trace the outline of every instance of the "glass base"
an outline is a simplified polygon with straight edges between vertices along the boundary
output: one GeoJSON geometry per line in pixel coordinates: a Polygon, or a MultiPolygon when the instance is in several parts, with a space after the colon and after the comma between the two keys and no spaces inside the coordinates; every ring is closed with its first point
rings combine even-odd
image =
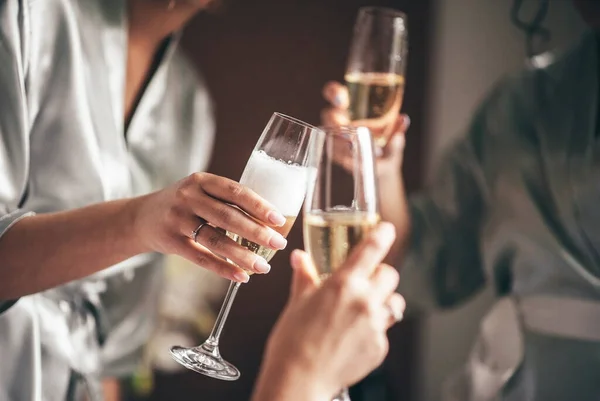
{"type": "Polygon", "coordinates": [[[226,361],[221,357],[217,346],[213,346],[206,343],[198,347],[188,348],[177,346],[172,347],[170,351],[173,358],[179,363],[189,369],[213,378],[228,381],[236,381],[241,375],[238,369],[234,366],[226,361]]]}

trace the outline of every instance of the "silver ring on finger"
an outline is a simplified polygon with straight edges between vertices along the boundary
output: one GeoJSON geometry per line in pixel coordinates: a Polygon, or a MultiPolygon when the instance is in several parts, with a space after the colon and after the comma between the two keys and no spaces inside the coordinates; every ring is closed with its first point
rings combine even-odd
{"type": "Polygon", "coordinates": [[[205,220],[201,218],[200,217],[201,222],[193,231],[190,237],[193,241],[197,243],[197,237],[199,233],[199,232],[204,226],[208,224],[209,223],[205,220]]]}

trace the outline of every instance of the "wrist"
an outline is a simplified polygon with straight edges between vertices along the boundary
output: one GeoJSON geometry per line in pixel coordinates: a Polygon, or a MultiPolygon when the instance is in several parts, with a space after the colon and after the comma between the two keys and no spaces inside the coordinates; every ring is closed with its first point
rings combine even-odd
{"type": "Polygon", "coordinates": [[[399,166],[398,168],[388,168],[382,169],[384,168],[377,169],[378,180],[384,182],[394,182],[394,183],[403,181],[402,170],[399,166]]]}
{"type": "Polygon", "coordinates": [[[142,231],[139,227],[140,213],[143,207],[143,203],[148,195],[136,197],[123,200],[123,206],[120,211],[119,221],[123,222],[125,238],[130,244],[135,254],[147,253],[153,251],[145,242],[143,238],[142,231]]]}
{"type": "Polygon", "coordinates": [[[378,182],[378,189],[381,199],[385,199],[391,196],[395,199],[399,196],[403,196],[404,192],[404,181],[401,173],[399,172],[397,173],[391,173],[379,175],[377,178],[378,182]]]}
{"type": "Polygon", "coordinates": [[[266,358],[261,370],[255,391],[253,401],[277,401],[281,400],[292,401],[329,401],[335,393],[324,385],[326,381],[324,377],[317,372],[315,368],[310,368],[305,364],[300,361],[288,358],[280,358],[279,363],[272,363],[270,358],[266,358]]]}

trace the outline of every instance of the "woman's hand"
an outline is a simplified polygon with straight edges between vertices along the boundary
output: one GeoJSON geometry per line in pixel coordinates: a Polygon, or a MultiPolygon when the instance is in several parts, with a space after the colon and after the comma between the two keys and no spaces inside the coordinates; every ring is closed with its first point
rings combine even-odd
{"type": "Polygon", "coordinates": [[[271,205],[251,190],[232,180],[207,173],[194,173],[166,189],[139,198],[134,202],[137,208],[134,221],[134,231],[144,249],[169,254],[177,254],[228,279],[240,282],[248,282],[249,276],[244,270],[255,273],[266,273],[271,269],[266,260],[239,245],[225,234],[225,230],[231,232],[260,245],[277,250],[284,249],[287,243],[285,238],[271,227],[281,227],[285,222],[285,217],[271,205]],[[238,266],[228,262],[222,258],[227,258],[238,266]],[[203,225],[195,234],[195,230],[204,223],[209,223],[203,225]]]}
{"type": "Polygon", "coordinates": [[[400,277],[395,269],[379,262],[384,258],[394,239],[394,229],[390,223],[382,223],[368,235],[364,241],[355,248],[343,266],[319,287],[315,268],[307,254],[301,251],[294,251],[291,258],[294,275],[289,302],[272,332],[268,342],[263,365],[254,397],[255,401],[286,400],[330,400],[341,388],[354,384],[383,362],[388,350],[387,329],[401,318],[405,307],[404,299],[395,292],[400,277]]]}
{"type": "MultiPolygon", "coordinates": [[[[375,161],[379,184],[380,213],[383,219],[392,223],[396,228],[396,241],[389,252],[386,262],[393,263],[399,259],[407,243],[410,232],[410,219],[408,206],[402,174],[402,164],[405,145],[405,134],[409,127],[411,121],[407,115],[399,115],[389,122],[382,120],[364,120],[351,122],[348,117],[349,98],[347,88],[342,84],[335,82],[330,82],[323,88],[323,95],[332,105],[322,111],[322,124],[327,125],[352,125],[367,126],[374,135],[383,131],[392,133],[390,138],[384,147],[375,149],[376,157],[375,161]],[[390,124],[391,128],[382,126],[382,124],[390,124]]],[[[338,146],[334,150],[336,163],[349,170],[353,167],[349,146],[338,146]]]]}
{"type": "MultiPolygon", "coordinates": [[[[348,116],[349,98],[347,87],[337,82],[329,82],[324,86],[323,93],[324,98],[330,103],[330,106],[322,110],[321,116],[323,125],[331,126],[346,125],[359,125],[368,127],[374,135],[383,132],[390,132],[391,136],[384,147],[375,149],[377,153],[376,166],[378,175],[382,178],[390,176],[395,178],[400,175],[405,141],[405,134],[410,125],[410,118],[406,115],[399,115],[395,117],[390,121],[364,120],[357,122],[351,122],[348,116]]],[[[341,154],[337,161],[343,166],[347,164],[344,160],[350,158],[350,155],[345,155],[341,154]]]]}

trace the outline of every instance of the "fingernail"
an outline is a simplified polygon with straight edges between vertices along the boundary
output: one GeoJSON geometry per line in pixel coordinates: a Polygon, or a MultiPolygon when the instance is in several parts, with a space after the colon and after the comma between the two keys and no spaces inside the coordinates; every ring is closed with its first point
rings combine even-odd
{"type": "Polygon", "coordinates": [[[296,249],[291,252],[290,258],[290,262],[292,269],[300,268],[304,262],[304,256],[305,252],[301,250],[297,249],[296,249]]]}
{"type": "Polygon", "coordinates": [[[403,127],[405,132],[409,129],[411,122],[410,116],[406,115],[404,117],[404,125],[403,127]]]}
{"type": "Polygon", "coordinates": [[[393,240],[395,234],[395,230],[393,225],[390,223],[385,222],[380,224],[379,228],[375,234],[378,240],[386,242],[389,241],[393,240]]]}
{"type": "Polygon", "coordinates": [[[242,271],[237,271],[233,276],[235,281],[243,283],[247,283],[248,282],[250,277],[249,276],[246,272],[242,271]]]}
{"type": "Polygon", "coordinates": [[[254,270],[258,273],[262,273],[264,274],[269,272],[271,268],[271,267],[265,259],[261,257],[257,257],[256,261],[254,263],[254,267],[253,265],[254,270]]]}
{"type": "Polygon", "coordinates": [[[286,220],[284,216],[280,213],[276,211],[270,211],[267,216],[267,217],[269,221],[270,222],[276,226],[282,226],[285,224],[286,220]]]}
{"type": "Polygon", "coordinates": [[[333,104],[338,107],[342,105],[342,95],[339,93],[335,95],[333,99],[333,104]]]}
{"type": "Polygon", "coordinates": [[[287,244],[287,240],[282,236],[277,233],[270,239],[269,244],[272,248],[277,250],[281,250],[285,248],[287,244]]]}
{"type": "Polygon", "coordinates": [[[297,264],[300,262],[300,251],[297,249],[296,249],[292,251],[290,255],[290,262],[292,269],[295,269],[297,264]]]}

